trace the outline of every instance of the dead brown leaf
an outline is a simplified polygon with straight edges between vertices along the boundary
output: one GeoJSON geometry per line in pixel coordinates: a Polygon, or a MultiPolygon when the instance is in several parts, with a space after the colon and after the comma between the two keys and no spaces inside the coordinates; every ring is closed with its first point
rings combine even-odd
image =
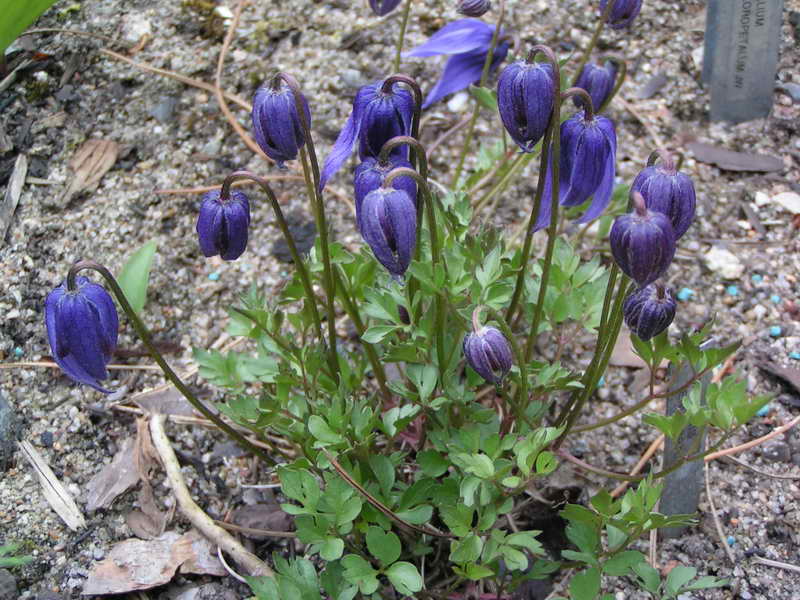
{"type": "MultiPolygon", "coordinates": [[[[257,504],[242,506],[234,511],[231,519],[233,523],[245,528],[284,532],[291,531],[293,523],[292,517],[281,509],[278,503],[261,503],[257,504]]],[[[255,540],[262,540],[269,539],[270,536],[249,533],[245,533],[246,536],[255,540]]]]}
{"type": "Polygon", "coordinates": [[[89,138],[77,151],[68,164],[73,171],[74,175],[62,197],[67,200],[77,193],[95,187],[104,175],[115,164],[119,151],[118,145],[115,141],[89,138]]]}
{"type": "Polygon", "coordinates": [[[182,564],[193,557],[192,543],[181,542],[182,536],[175,532],[167,532],[155,539],[146,541],[135,539],[129,539],[115,545],[104,560],[94,565],[83,587],[82,595],[118,594],[147,589],[168,583],[182,564]]]}
{"type": "Polygon", "coordinates": [[[5,235],[10,225],[17,207],[24,183],[27,175],[28,167],[28,161],[25,154],[19,154],[16,159],[12,173],[10,177],[4,194],[0,201],[0,247],[2,247],[5,235]]]}
{"type": "Polygon", "coordinates": [[[146,418],[138,418],[137,423],[137,431],[135,460],[137,473],[141,481],[141,485],[138,497],[139,508],[132,511],[126,516],[126,522],[136,536],[145,539],[152,539],[161,536],[171,518],[174,509],[166,513],[159,510],[156,504],[150,481],[150,472],[156,465],[158,458],[158,454],[153,446],[146,418]]]}
{"type": "Polygon", "coordinates": [[[620,332],[618,337],[610,359],[610,364],[614,366],[620,366],[639,369],[647,367],[647,363],[634,352],[629,332],[625,329],[620,332]]]}
{"type": "Polygon", "coordinates": [[[161,387],[138,394],[130,400],[134,402],[144,411],[155,414],[159,414],[189,416],[193,416],[195,413],[193,408],[185,398],[173,385],[166,387],[161,387]]]}
{"type": "Polygon", "coordinates": [[[190,573],[203,575],[226,576],[227,572],[217,556],[214,546],[196,530],[192,529],[181,537],[177,543],[187,547],[181,550],[181,554],[185,553],[191,556],[180,567],[180,573],[190,573]]]}
{"type": "Polygon", "coordinates": [[[721,169],[735,171],[766,172],[779,171],[784,170],[784,164],[781,159],[773,156],[742,152],[736,152],[706,143],[694,141],[687,144],[687,148],[691,151],[697,160],[706,163],[715,164],[721,169]]]}
{"type": "Polygon", "coordinates": [[[97,473],[89,482],[87,486],[87,501],[86,508],[90,513],[100,508],[106,508],[111,505],[116,498],[135,485],[139,480],[139,475],[136,464],[135,452],[136,444],[134,438],[126,438],[112,461],[97,473]]]}

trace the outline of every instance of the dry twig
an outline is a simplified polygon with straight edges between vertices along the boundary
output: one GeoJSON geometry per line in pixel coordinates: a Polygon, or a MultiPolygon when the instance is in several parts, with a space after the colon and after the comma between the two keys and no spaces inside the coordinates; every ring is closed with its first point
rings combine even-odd
{"type": "Polygon", "coordinates": [[[164,429],[166,415],[154,415],[150,421],[150,431],[154,447],[157,451],[166,473],[167,478],[174,493],[181,513],[190,521],[192,525],[214,544],[218,546],[231,556],[251,574],[273,576],[273,572],[269,566],[247,550],[225,530],[214,523],[212,519],[194,502],[183,478],[177,458],[164,429]]]}

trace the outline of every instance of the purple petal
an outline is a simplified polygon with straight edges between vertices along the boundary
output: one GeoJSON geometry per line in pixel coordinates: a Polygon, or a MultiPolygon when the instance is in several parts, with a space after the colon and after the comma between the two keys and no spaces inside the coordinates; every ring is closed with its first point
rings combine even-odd
{"type": "Polygon", "coordinates": [[[486,51],[482,49],[478,51],[452,56],[447,62],[441,77],[424,101],[422,108],[425,109],[445,96],[463,89],[480,79],[486,56],[486,51]]]}
{"type": "Polygon", "coordinates": [[[360,124],[360,118],[356,118],[355,109],[349,117],[338,137],[332,149],[330,154],[326,157],[321,174],[319,187],[321,191],[330,179],[341,167],[350,155],[357,136],[358,136],[360,124]]]}
{"type": "Polygon", "coordinates": [[[495,28],[477,19],[462,19],[450,23],[446,25],[429,38],[427,42],[403,54],[403,58],[416,57],[427,57],[445,54],[460,54],[482,48],[485,53],[488,49],[494,29],[495,28]]]}
{"type": "Polygon", "coordinates": [[[218,199],[219,195],[219,191],[212,191],[205,195],[200,210],[196,227],[200,247],[203,254],[207,257],[216,256],[219,252],[221,241],[219,238],[219,233],[222,229],[221,225],[223,217],[223,209],[218,199]]]}

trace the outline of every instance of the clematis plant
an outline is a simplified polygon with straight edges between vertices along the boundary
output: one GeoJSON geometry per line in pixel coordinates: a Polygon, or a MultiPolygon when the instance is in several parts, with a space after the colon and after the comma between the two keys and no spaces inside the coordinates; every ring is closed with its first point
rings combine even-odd
{"type": "MultiPolygon", "coordinates": [[[[109,293],[80,274],[92,269],[102,276],[155,361],[195,409],[267,466],[279,481],[283,511],[292,519],[303,556],[273,556],[273,576],[246,578],[257,598],[317,597],[344,598],[404,597],[457,598],[475,595],[509,600],[519,585],[532,578],[572,577],[568,588],[574,600],[594,599],[611,577],[635,578],[650,594],[668,596],[723,584],[714,578],[662,578],[634,543],[652,530],[688,524],[691,515],[661,515],[656,507],[666,475],[718,448],[694,448],[675,464],[652,468],[647,476],[618,473],[572,451],[584,431],[612,427],[657,399],[654,387],[664,360],[694,373],[684,388],[699,399],[703,376],[733,353],[737,345],[715,349],[700,347],[709,329],[672,338],[681,325],[673,295],[660,281],[694,216],[695,188],[667,153],[654,154],[632,185],[632,213],[610,199],[627,196],[625,186],[616,189],[616,125],[594,108],[612,100],[626,72],[620,66],[613,85],[589,63],[598,34],[574,64],[541,44],[500,73],[495,107],[488,74],[505,56],[509,43],[503,28],[505,2],[498,0],[494,26],[471,18],[449,23],[407,57],[450,55],[443,77],[425,97],[415,79],[391,74],[357,91],[349,117],[320,169],[311,117],[320,110],[290,74],[280,73],[255,92],[252,118],[254,138],[269,159],[268,172],[298,158],[304,186],[244,170],[228,174],[200,205],[197,232],[201,254],[231,260],[259,247],[275,233],[253,229],[249,210],[268,209],[294,260],[286,281],[268,290],[259,279],[229,311],[229,334],[245,341],[231,351],[195,350],[200,375],[220,390],[215,410],[194,394],[165,361],[109,271],[97,262],[77,262],[45,302],[45,320],[54,359],[73,380],[103,391],[119,325],[109,293]],[[421,108],[477,81],[482,85],[457,162],[429,160],[432,150],[419,133],[421,108]],[[633,409],[597,409],[595,394],[602,378],[617,379],[607,368],[624,323],[632,330],[631,343],[650,369],[650,391],[636,392],[615,381],[633,409]],[[545,489],[553,472],[569,462],[600,490],[586,501],[553,506],[528,497],[531,489],[545,489]],[[526,202],[519,246],[506,222],[501,230],[478,224],[481,205],[497,206],[512,185],[536,188],[526,202]],[[307,255],[300,252],[272,184],[295,196],[305,193],[320,236],[307,255]],[[350,182],[357,220],[332,221],[328,184],[355,150],[358,159],[350,182]],[[590,253],[560,224],[563,211],[586,205],[579,222],[616,218],[609,239],[600,231],[590,253]],[[526,507],[532,504],[570,543],[547,553],[526,507]],[[495,134],[481,136],[479,153],[471,152],[471,131],[482,113],[487,131],[507,132],[514,145],[495,134]],[[632,484],[619,500],[610,495],[617,478],[632,484]],[[576,97],[580,111],[561,122],[576,97]],[[257,186],[245,193],[232,185],[257,186]],[[533,257],[534,240],[544,251],[533,257]]],[[[764,405],[729,376],[707,388],[714,402],[686,401],[686,414],[647,416],[643,421],[653,438],[661,434],[676,440],[689,424],[717,431],[720,446],[764,405]]],[[[376,13],[391,11],[399,2],[370,2],[376,13]]],[[[478,11],[480,2],[459,4],[478,11]]]]}

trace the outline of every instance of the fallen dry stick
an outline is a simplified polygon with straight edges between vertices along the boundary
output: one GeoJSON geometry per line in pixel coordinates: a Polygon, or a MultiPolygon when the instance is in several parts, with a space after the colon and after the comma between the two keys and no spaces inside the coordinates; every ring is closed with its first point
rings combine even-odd
{"type": "Polygon", "coordinates": [[[208,539],[232,557],[252,575],[260,575],[273,576],[274,574],[270,567],[253,554],[249,552],[234,538],[227,531],[216,525],[212,519],[194,502],[182,476],[177,458],[164,429],[166,415],[154,415],[150,421],[150,431],[153,443],[158,453],[181,512],[191,523],[198,530],[208,539]]]}
{"type": "Polygon", "coordinates": [[[795,426],[800,420],[800,415],[783,425],[778,427],[768,434],[735,447],[724,449],[707,455],[704,459],[707,462],[725,456],[733,454],[755,447],[780,435],[795,426]]]}

